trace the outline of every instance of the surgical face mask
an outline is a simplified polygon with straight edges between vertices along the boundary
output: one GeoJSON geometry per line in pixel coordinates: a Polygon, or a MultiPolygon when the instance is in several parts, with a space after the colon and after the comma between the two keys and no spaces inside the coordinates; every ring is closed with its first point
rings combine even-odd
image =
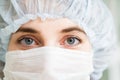
{"type": "Polygon", "coordinates": [[[92,61],[93,53],[91,52],[85,52],[73,50],[66,49],[54,47],[41,47],[43,48],[29,49],[31,50],[17,51],[11,51],[6,53],[6,64],[4,70],[4,76],[5,74],[4,80],[90,80],[90,74],[92,73],[93,69],[93,65],[92,61]]]}

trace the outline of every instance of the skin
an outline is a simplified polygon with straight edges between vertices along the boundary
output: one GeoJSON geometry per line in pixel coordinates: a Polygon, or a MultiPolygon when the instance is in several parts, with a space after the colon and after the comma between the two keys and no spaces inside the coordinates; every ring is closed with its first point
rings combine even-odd
{"type": "Polygon", "coordinates": [[[47,46],[51,46],[64,48],[68,49],[84,51],[89,52],[91,51],[91,47],[90,43],[86,34],[80,27],[70,20],[66,18],[54,19],[47,19],[43,21],[39,18],[35,19],[37,20],[32,20],[22,25],[19,30],[12,34],[11,37],[8,48],[8,51],[19,50],[26,50],[34,48],[42,47],[47,46]]]}

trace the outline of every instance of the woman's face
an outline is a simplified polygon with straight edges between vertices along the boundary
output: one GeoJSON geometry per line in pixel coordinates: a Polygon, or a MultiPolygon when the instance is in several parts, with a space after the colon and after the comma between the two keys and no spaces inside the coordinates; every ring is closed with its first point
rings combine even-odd
{"type": "Polygon", "coordinates": [[[42,21],[39,17],[38,19],[31,21],[30,21],[27,23],[21,26],[19,30],[11,35],[11,37],[8,48],[8,51],[17,50],[26,50],[34,48],[42,47],[47,46],[51,46],[64,48],[69,49],[76,50],[87,51],[87,52],[91,51],[91,46],[89,42],[88,38],[84,31],[80,28],[81,27],[77,25],[70,20],[65,18],[57,19],[47,19],[44,21],[42,21]]]}

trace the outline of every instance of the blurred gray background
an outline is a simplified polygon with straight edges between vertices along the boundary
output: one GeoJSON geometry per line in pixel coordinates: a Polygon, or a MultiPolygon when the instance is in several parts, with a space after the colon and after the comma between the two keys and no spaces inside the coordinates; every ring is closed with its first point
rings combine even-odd
{"type": "MultiPolygon", "coordinates": [[[[112,63],[109,68],[105,71],[104,72],[103,76],[101,80],[120,80],[120,58],[119,60],[120,56],[120,54],[119,56],[120,51],[115,51],[117,52],[113,52],[118,54],[117,55],[116,54],[112,60],[112,63]]],[[[118,44],[119,46],[120,44],[120,14],[119,16],[120,12],[120,0],[103,0],[110,10],[111,11],[115,21],[116,26],[116,30],[118,35],[117,35],[119,40],[117,41],[119,41],[118,44]]],[[[120,48],[118,49],[119,50],[120,50],[120,48]]]]}

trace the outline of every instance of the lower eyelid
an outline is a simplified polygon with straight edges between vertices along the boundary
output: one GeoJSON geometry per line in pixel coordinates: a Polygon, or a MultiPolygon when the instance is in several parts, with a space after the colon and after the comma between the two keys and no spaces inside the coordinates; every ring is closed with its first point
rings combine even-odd
{"type": "Polygon", "coordinates": [[[63,39],[59,41],[63,43],[60,44],[63,45],[65,41],[66,39],[67,41],[67,39],[72,37],[76,39],[81,43],[82,43],[82,38],[81,40],[78,36],[72,35],[68,35],[64,37],[63,38],[63,39]]]}
{"type": "Polygon", "coordinates": [[[20,37],[17,41],[17,43],[21,44],[21,41],[26,38],[30,38],[30,39],[34,40],[37,45],[41,44],[40,41],[31,36],[24,36],[20,37]]]}

